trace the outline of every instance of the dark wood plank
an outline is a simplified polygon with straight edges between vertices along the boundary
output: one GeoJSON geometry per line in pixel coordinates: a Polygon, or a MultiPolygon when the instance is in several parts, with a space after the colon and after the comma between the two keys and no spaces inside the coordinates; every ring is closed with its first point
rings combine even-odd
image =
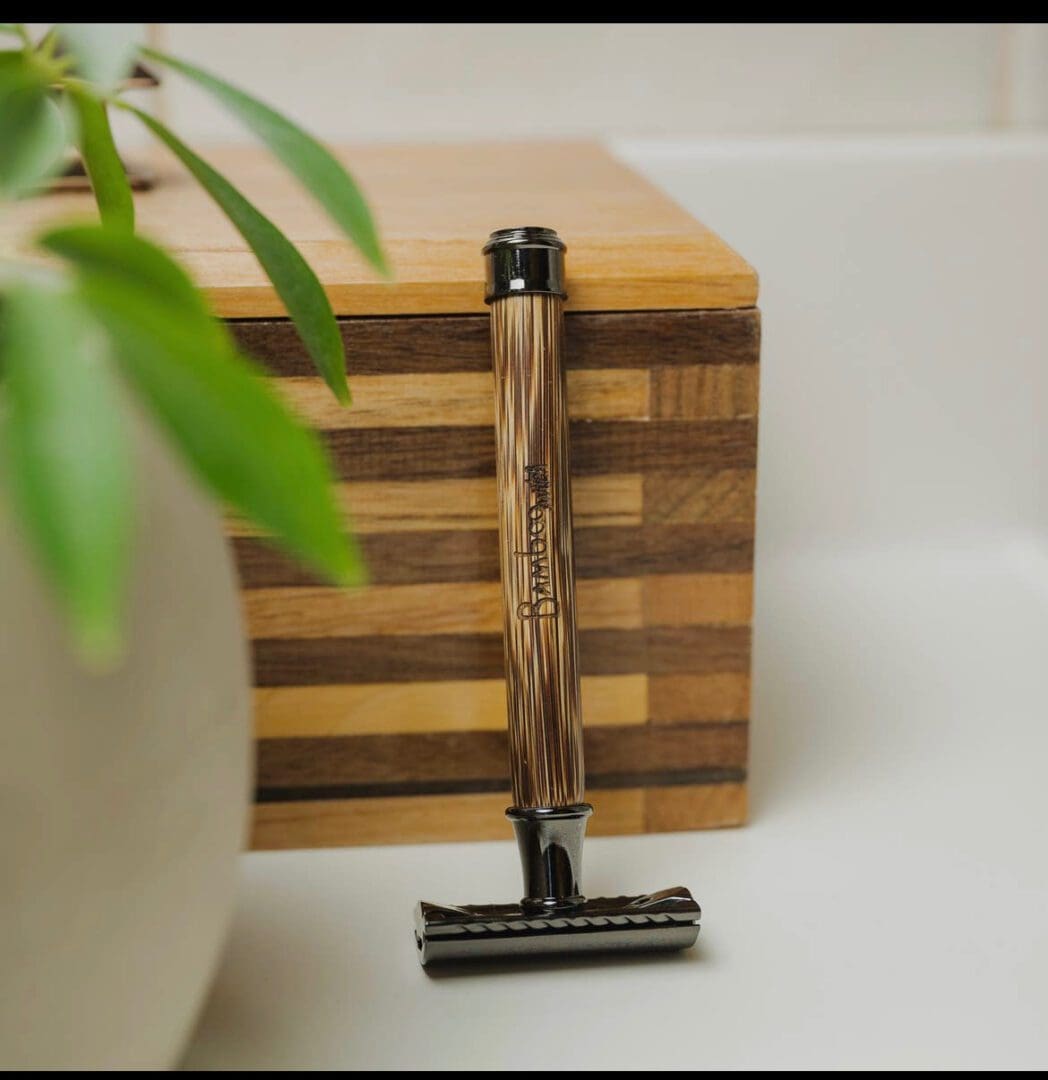
{"type": "MultiPolygon", "coordinates": [[[[456,732],[403,735],[265,739],[259,742],[257,781],[261,799],[330,798],[504,790],[509,781],[507,736],[505,732],[456,732]]],[[[663,776],[673,783],[698,783],[741,778],[746,765],[747,724],[739,723],[659,727],[587,727],[585,734],[587,783],[594,787],[641,786],[659,783],[663,776]]]]}
{"type": "MultiPolygon", "coordinates": [[[[293,686],[495,678],[504,676],[502,634],[438,634],[306,639],[257,639],[252,643],[256,686],[293,686]]],[[[683,627],[653,627],[637,630],[584,630],[579,634],[581,675],[651,674],[698,674],[748,671],[750,651],[750,628],[734,626],[687,626],[683,627]]]]}
{"type": "Polygon", "coordinates": [[[701,364],[749,364],[758,362],[760,346],[760,313],[756,308],[728,310],[654,311],[591,313],[566,313],[566,366],[594,368],[611,367],[644,368],[701,364]]]}
{"type": "MultiPolygon", "coordinates": [[[[749,671],[751,630],[747,626],[695,626],[667,627],[653,626],[646,629],[647,642],[646,671],[652,674],[673,674],[677,673],[706,674],[749,671]]],[[[616,644],[614,635],[626,635],[629,631],[594,631],[595,635],[609,635],[608,642],[594,641],[592,648],[605,644],[610,647],[616,644]]]]}
{"type": "MultiPolygon", "coordinates": [[[[754,308],[714,311],[570,312],[566,315],[566,352],[568,368],[647,368],[664,365],[725,364],[756,363],[759,354],[760,316],[754,308]]],[[[491,367],[488,317],[482,315],[340,318],[349,374],[368,375],[404,373],[486,371],[491,367]]],[[[275,376],[317,374],[292,324],[285,319],[233,320],[229,324],[241,346],[275,376]]]]}
{"type": "MultiPolygon", "coordinates": [[[[496,581],[499,577],[498,535],[495,530],[451,530],[427,532],[401,532],[385,534],[365,534],[358,538],[369,572],[371,584],[407,584],[482,581],[496,581]]],[[[302,586],[318,586],[326,583],[261,537],[236,537],[232,542],[241,583],[244,588],[302,586]]]]}
{"type": "Polygon", "coordinates": [[[396,635],[365,637],[310,639],[256,639],[251,643],[256,686],[313,685],[384,682],[431,681],[504,677],[503,643],[501,634],[450,635],[396,635]]]}
{"type": "MultiPolygon", "coordinates": [[[[576,572],[579,578],[632,577],[646,574],[727,573],[749,572],[752,568],[753,550],[752,527],[746,523],[673,526],[603,527],[575,529],[576,572]]],[[[499,580],[498,543],[497,531],[458,531],[408,532],[363,535],[360,540],[372,584],[391,585],[491,581],[499,580]]],[[[239,537],[232,540],[242,585],[247,588],[323,585],[322,581],[260,537],[239,537]]]]}
{"type": "MultiPolygon", "coordinates": [[[[317,787],[308,785],[265,787],[255,787],[254,803],[275,804],[320,801],[421,796],[468,795],[505,792],[505,807],[512,802],[508,778],[480,778],[464,781],[383,782],[363,784],[336,784],[317,787]]],[[[747,776],[746,767],[700,767],[655,773],[642,771],[623,774],[592,774],[587,770],[586,791],[645,788],[649,791],[684,787],[745,783],[747,776]]],[[[689,828],[712,827],[696,819],[689,828]]],[[[396,843],[402,840],[392,837],[381,842],[396,843]]],[[[485,836],[473,836],[468,839],[491,839],[485,836]]]]}
{"type": "MultiPolygon", "coordinates": [[[[726,421],[578,421],[571,424],[571,467],[574,475],[683,470],[706,466],[753,468],[756,463],[756,420],[726,421]]],[[[416,480],[494,476],[495,463],[494,429],[488,425],[439,428],[375,428],[330,430],[323,433],[340,479],[353,481],[416,480]]]]}

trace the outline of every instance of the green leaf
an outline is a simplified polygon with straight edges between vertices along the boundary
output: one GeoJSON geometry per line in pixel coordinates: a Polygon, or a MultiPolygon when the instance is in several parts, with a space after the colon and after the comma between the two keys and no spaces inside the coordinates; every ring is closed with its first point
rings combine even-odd
{"type": "Polygon", "coordinates": [[[194,288],[181,270],[163,251],[137,236],[94,226],[53,231],[40,240],[43,246],[70,259],[77,268],[80,294],[108,329],[121,369],[206,485],[242,513],[273,533],[287,549],[333,581],[349,584],[364,578],[359,554],[346,535],[342,515],[334,500],[330,466],[317,436],[300,425],[266,382],[235,350],[224,329],[202,314],[203,304],[188,299],[194,288]]]}
{"type": "Polygon", "coordinates": [[[151,59],[172,68],[195,82],[209,92],[263,142],[314,197],[375,268],[388,277],[389,271],[368,206],[356,183],[341,163],[319,142],[287,118],[267,105],[214,75],[184,61],[151,48],[142,48],[142,53],[151,59]]]}
{"type": "Polygon", "coordinates": [[[232,184],[184,144],[168,129],[152,116],[123,102],[122,107],[134,113],[183,163],[236,227],[257,257],[286,307],[319,371],[340,402],[349,403],[349,394],[345,371],[345,357],[340,333],[329,301],[317,277],[299,252],[277,227],[240,193],[232,184]]]}
{"type": "Polygon", "coordinates": [[[106,335],[71,292],[21,282],[5,293],[0,343],[7,411],[3,432],[9,489],[13,504],[39,563],[58,591],[83,658],[103,667],[117,659],[121,648],[121,623],[133,514],[133,479],[118,386],[110,370],[106,335]]]}
{"type": "Polygon", "coordinates": [[[52,229],[39,238],[39,245],[73,263],[81,272],[108,277],[118,286],[146,291],[179,311],[181,318],[206,341],[206,348],[234,349],[233,343],[223,323],[214,318],[202,295],[182,268],[153,244],[140,238],[135,242],[127,242],[94,225],[71,225],[52,229]]]}
{"type": "Polygon", "coordinates": [[[81,24],[58,24],[55,29],[61,41],[75,59],[75,70],[77,75],[105,91],[112,90],[120,84],[131,68],[137,46],[138,30],[136,24],[113,24],[103,23],[81,24]]]}
{"type": "Polygon", "coordinates": [[[105,104],[83,89],[69,86],[68,93],[77,115],[81,156],[90,179],[103,224],[130,231],[134,231],[134,206],[132,193],[125,169],[116,150],[105,104]]]}
{"type": "Polygon", "coordinates": [[[43,182],[60,164],[66,145],[66,131],[60,112],[48,95],[46,84],[39,72],[32,68],[22,53],[5,53],[0,68],[0,194],[15,197],[25,194],[43,182]]]}

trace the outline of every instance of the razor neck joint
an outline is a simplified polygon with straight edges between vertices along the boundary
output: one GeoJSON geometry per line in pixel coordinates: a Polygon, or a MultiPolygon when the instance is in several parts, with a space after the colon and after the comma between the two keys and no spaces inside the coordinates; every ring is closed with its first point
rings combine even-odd
{"type": "Polygon", "coordinates": [[[511,808],[506,812],[515,830],[522,866],[525,894],[521,902],[523,907],[554,911],[577,906],[585,901],[580,888],[582,849],[587,820],[593,808],[585,803],[572,806],[553,808],[511,808]]]}

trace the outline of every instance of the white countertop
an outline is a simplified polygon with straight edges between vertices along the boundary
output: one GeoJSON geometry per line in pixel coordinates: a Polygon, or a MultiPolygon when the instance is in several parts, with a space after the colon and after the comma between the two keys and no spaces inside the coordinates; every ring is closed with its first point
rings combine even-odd
{"type": "Polygon", "coordinates": [[[187,1061],[188,1068],[363,1067],[613,1068],[808,1065],[1048,1065],[1048,812],[1045,642],[1048,638],[1048,558],[1019,546],[1007,551],[881,555],[764,574],[765,617],[753,754],[753,823],[740,830],[592,840],[587,846],[585,886],[594,895],[690,884],[705,909],[699,947],[672,958],[575,963],[481,974],[428,975],[417,965],[411,911],[416,899],[487,902],[520,895],[513,842],[250,854],[243,861],[242,894],[227,955],[187,1061]]]}
{"type": "Polygon", "coordinates": [[[190,1068],[530,1067],[567,1069],[660,1066],[1047,1066],[1048,1047],[1048,488],[1044,298],[1048,285],[1048,138],[937,138],[622,144],[617,148],[731,241],[760,269],[764,318],[752,745],[752,822],[742,830],[593,840],[587,846],[584,887],[596,896],[688,884],[704,906],[700,945],[680,957],[447,976],[424,975],[415,956],[411,913],[418,898],[450,903],[514,900],[521,892],[513,841],[485,844],[250,854],[243,859],[240,901],[226,957],[186,1061],[190,1068]]]}

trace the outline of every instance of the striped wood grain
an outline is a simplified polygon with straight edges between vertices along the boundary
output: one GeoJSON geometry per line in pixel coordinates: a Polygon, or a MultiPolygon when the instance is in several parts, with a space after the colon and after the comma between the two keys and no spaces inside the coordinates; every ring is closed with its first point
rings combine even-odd
{"type": "MultiPolygon", "coordinates": [[[[257,686],[301,686],[390,681],[408,682],[503,678],[503,645],[501,632],[482,634],[410,634],[316,638],[265,638],[252,641],[257,686]]],[[[733,626],[655,627],[636,629],[581,630],[579,637],[581,675],[645,674],[701,674],[749,671],[750,628],[733,626]]]]}
{"type": "MultiPolygon", "coordinates": [[[[645,370],[678,366],[756,364],[759,356],[760,320],[753,308],[721,311],[686,310],[658,312],[567,312],[565,316],[565,362],[568,370],[621,368],[645,370]]],[[[406,319],[384,317],[339,319],[351,384],[357,376],[421,373],[491,372],[490,331],[487,316],[436,315],[406,319]]],[[[228,324],[242,347],[276,376],[316,376],[316,370],[293,325],[285,319],[246,319],[228,324]]]]}
{"type": "MultiPolygon", "coordinates": [[[[250,528],[231,521],[255,657],[260,799],[253,842],[266,847],[508,835],[502,816],[508,786],[488,319],[470,317],[342,320],[357,408],[346,411],[331,402],[287,323],[270,320],[234,324],[235,333],[266,363],[284,394],[324,435],[342,478],[340,492],[370,565],[372,587],[351,594],[330,588],[295,566],[250,528]]],[[[753,311],[569,314],[566,323],[583,704],[589,797],[604,799],[603,828],[617,832],[736,824],[744,820],[754,513],[758,322],[753,311]]]]}
{"type": "MultiPolygon", "coordinates": [[[[466,840],[509,840],[511,828],[502,814],[509,800],[509,792],[495,793],[261,803],[255,807],[251,846],[257,849],[271,849],[466,840]]],[[[746,820],[746,784],[727,783],[632,789],[592,790],[586,794],[596,810],[586,830],[592,836],[620,835],[693,829],[699,821],[708,828],[738,826],[746,820]]]]}
{"type": "MultiPolygon", "coordinates": [[[[748,573],[753,563],[753,525],[745,522],[709,523],[580,528],[575,529],[576,574],[581,578],[684,572],[689,573],[748,573]]],[[[495,531],[367,534],[360,541],[373,585],[498,580],[498,543],[495,531]]],[[[244,586],[251,589],[287,586],[319,586],[317,578],[278,552],[262,538],[240,536],[233,541],[244,586]]]]}
{"type": "MultiPolygon", "coordinates": [[[[257,784],[260,801],[289,801],[299,799],[363,797],[507,790],[510,780],[507,733],[503,731],[446,732],[263,739],[258,744],[257,784]]],[[[705,783],[742,780],[745,776],[747,729],[745,722],[723,724],[586,726],[584,738],[587,786],[594,787],[642,787],[660,783],[705,783]]]]}
{"type": "MultiPolygon", "coordinates": [[[[502,730],[506,724],[505,686],[501,678],[451,681],[371,683],[259,688],[255,690],[255,733],[258,738],[451,731],[502,730]]],[[[581,681],[583,720],[604,726],[652,723],[723,722],[746,720],[749,706],[749,680],[745,672],[698,675],[651,675],[641,674],[585,677],[581,681]]]]}
{"type": "MultiPolygon", "coordinates": [[[[628,472],[688,471],[697,467],[756,468],[756,424],[752,418],[731,420],[627,421],[571,421],[570,428],[572,476],[586,476],[628,472]]],[[[433,428],[397,426],[382,428],[332,428],[322,433],[338,477],[343,480],[422,480],[493,476],[495,469],[495,436],[489,425],[433,428]]]]}

